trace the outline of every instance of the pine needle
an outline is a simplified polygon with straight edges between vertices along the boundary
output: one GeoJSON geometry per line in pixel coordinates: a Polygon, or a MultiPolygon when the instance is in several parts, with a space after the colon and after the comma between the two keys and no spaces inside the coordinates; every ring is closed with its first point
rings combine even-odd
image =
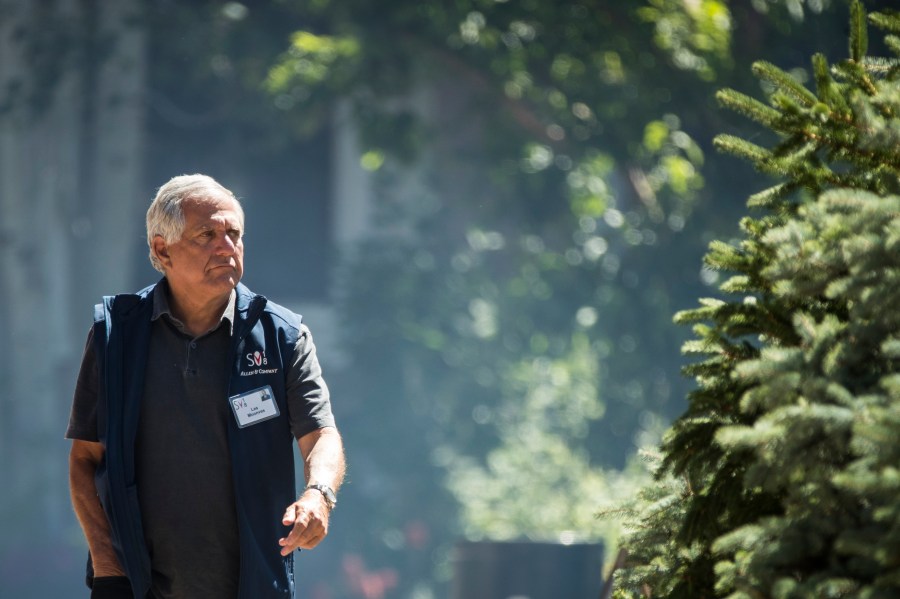
{"type": "Polygon", "coordinates": [[[758,77],[773,84],[777,89],[781,90],[797,100],[802,104],[808,107],[812,106],[819,100],[814,94],[797,81],[788,73],[768,62],[764,61],[756,61],[752,68],[754,74],[758,77]]]}
{"type": "Polygon", "coordinates": [[[866,54],[867,50],[868,42],[866,18],[866,13],[864,8],[859,0],[854,0],[851,5],[850,10],[850,56],[853,61],[860,62],[866,54]]]}

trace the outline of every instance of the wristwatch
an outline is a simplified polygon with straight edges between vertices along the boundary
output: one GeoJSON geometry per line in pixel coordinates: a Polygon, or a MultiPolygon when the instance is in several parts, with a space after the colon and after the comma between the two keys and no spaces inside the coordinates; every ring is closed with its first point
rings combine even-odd
{"type": "Polygon", "coordinates": [[[337,502],[336,494],[330,487],[324,484],[315,483],[307,485],[306,490],[313,489],[319,491],[323,496],[329,509],[330,510],[334,508],[337,502]]]}

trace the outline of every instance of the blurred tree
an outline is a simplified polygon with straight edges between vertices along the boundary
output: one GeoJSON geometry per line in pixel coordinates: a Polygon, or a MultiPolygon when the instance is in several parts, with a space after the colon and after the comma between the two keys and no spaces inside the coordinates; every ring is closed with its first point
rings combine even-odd
{"type": "Polygon", "coordinates": [[[831,38],[843,28],[837,19],[824,19],[814,32],[793,29],[803,6],[815,12],[827,10],[827,2],[756,2],[753,7],[716,1],[578,2],[335,3],[326,0],[298,7],[305,25],[267,79],[275,101],[303,134],[327,119],[336,96],[349,101],[361,125],[364,149],[361,164],[372,171],[379,200],[376,233],[352,258],[341,279],[348,345],[356,363],[356,382],[342,382],[342,398],[353,403],[351,450],[358,488],[370,506],[371,548],[407,549],[396,533],[409,519],[423,519],[431,529],[436,563],[447,573],[444,543],[452,538],[454,503],[462,506],[463,528],[469,536],[558,538],[566,522],[583,538],[597,538],[603,526],[584,517],[610,488],[627,495],[632,484],[606,470],[621,467],[637,445],[653,443],[689,387],[678,375],[678,361],[666,348],[684,340],[667,316],[716,280],[716,272],[691,268],[714,231],[728,230],[739,206],[727,202],[742,179],[706,153],[705,138],[723,125],[711,104],[715,84],[744,80],[730,69],[734,61],[763,52],[794,54],[814,37],[831,38]],[[448,472],[449,497],[435,491],[442,470],[448,472]],[[715,197],[716,207],[698,215],[696,206],[715,197]],[[552,503],[554,518],[533,512],[552,503]]]}
{"type": "Polygon", "coordinates": [[[705,358],[685,369],[697,382],[686,411],[666,435],[658,477],[632,508],[631,565],[619,578],[617,597],[774,597],[887,597],[898,596],[897,415],[900,404],[900,312],[900,160],[900,12],[873,13],[868,20],[883,31],[892,59],[869,58],[866,15],[861,2],[851,3],[849,57],[831,65],[821,53],[813,57],[814,92],[769,62],[756,62],[753,72],[770,87],[768,105],[733,90],[720,91],[718,100],[777,133],[779,140],[772,151],[731,135],[719,136],[718,145],[784,182],[751,196],[747,206],[762,214],[741,220],[743,238],[737,243],[713,242],[706,257],[707,266],[732,275],[718,287],[727,299],[704,299],[699,308],[679,313],[677,322],[694,324],[696,339],[683,346],[686,353],[705,358]]]}

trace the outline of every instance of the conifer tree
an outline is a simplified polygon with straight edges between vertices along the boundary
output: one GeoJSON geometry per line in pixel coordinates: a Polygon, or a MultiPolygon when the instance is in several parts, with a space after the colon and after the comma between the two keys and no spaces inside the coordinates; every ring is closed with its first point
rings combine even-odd
{"type": "Polygon", "coordinates": [[[700,300],[700,307],[677,314],[676,322],[694,325],[695,338],[683,350],[700,359],[684,369],[696,382],[686,413],[675,422],[662,445],[657,479],[628,510],[630,563],[617,579],[616,597],[729,598],[900,597],[900,122],[900,11],[885,11],[867,16],[860,1],[851,3],[849,58],[832,65],[820,54],[812,58],[813,90],[772,64],[756,63],[753,71],[771,88],[766,104],[731,89],[719,92],[720,103],[753,119],[779,135],[771,150],[725,134],[715,140],[720,148],[749,160],[760,170],[781,179],[777,185],[750,197],[740,243],[713,242],[705,259],[707,266],[729,276],[719,287],[723,298],[700,300]],[[893,58],[868,57],[868,24],[884,32],[884,45],[893,58]]]}

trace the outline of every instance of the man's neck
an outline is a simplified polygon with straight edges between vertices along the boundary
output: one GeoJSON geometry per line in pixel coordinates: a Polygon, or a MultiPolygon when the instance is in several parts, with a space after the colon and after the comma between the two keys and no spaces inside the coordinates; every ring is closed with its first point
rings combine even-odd
{"type": "Polygon", "coordinates": [[[172,315],[182,323],[186,332],[195,337],[206,333],[218,325],[221,321],[225,309],[228,304],[231,291],[223,296],[200,300],[190,294],[180,293],[169,285],[169,307],[172,315]]]}

